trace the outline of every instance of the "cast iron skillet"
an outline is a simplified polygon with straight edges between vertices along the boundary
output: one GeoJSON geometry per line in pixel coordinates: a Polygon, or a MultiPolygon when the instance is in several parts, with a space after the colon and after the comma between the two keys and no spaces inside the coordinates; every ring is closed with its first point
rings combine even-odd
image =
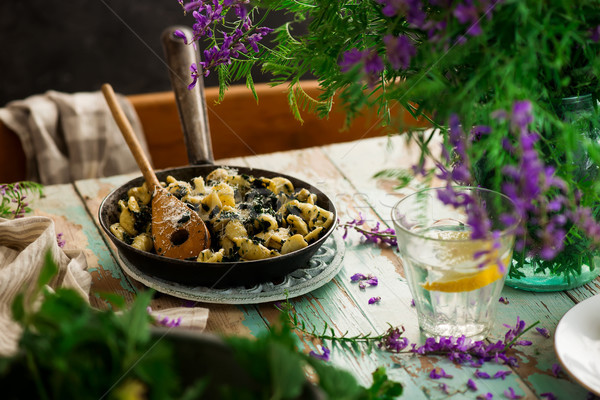
{"type": "MultiPolygon", "coordinates": [[[[335,223],[316,241],[304,248],[281,256],[260,260],[237,262],[203,263],[192,261],[172,259],[136,249],[115,237],[108,227],[119,220],[118,200],[126,198],[127,192],[130,188],[143,185],[144,179],[140,176],[112,191],[102,202],[99,209],[99,221],[106,234],[117,247],[121,256],[146,274],[172,282],[215,288],[221,288],[241,286],[250,287],[263,282],[278,281],[291,272],[306,266],[309,260],[328,238],[335,228],[335,223]]],[[[187,37],[191,37],[191,31],[185,27],[172,27],[163,32],[163,41],[171,74],[171,82],[174,89],[190,162],[194,164],[203,164],[156,171],[159,180],[164,181],[169,174],[179,180],[189,181],[196,176],[206,177],[209,173],[220,166],[214,165],[204,98],[202,79],[199,80],[195,90],[188,90],[189,65],[196,60],[196,53],[192,46],[183,44],[182,40],[173,37],[173,31],[177,28],[185,32],[187,37]]],[[[241,174],[270,178],[280,176],[290,180],[296,190],[304,188],[317,195],[317,205],[333,213],[335,222],[338,215],[333,202],[319,189],[299,179],[277,172],[245,167],[227,166],[236,169],[241,174]]]]}

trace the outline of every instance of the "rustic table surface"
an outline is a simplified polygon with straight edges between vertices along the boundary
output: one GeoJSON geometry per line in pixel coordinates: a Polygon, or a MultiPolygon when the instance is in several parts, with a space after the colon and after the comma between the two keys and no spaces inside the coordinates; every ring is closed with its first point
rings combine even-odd
{"type": "MultiPolygon", "coordinates": [[[[362,385],[371,385],[371,373],[379,366],[385,366],[389,377],[404,384],[404,399],[473,399],[478,395],[493,394],[493,398],[508,398],[504,393],[512,388],[516,394],[528,399],[547,398],[541,395],[550,391],[559,399],[591,399],[589,392],[563,372],[556,374],[552,367],[558,362],[554,349],[553,333],[561,317],[576,304],[600,292],[600,280],[568,292],[534,293],[505,288],[501,295],[510,302],[497,304],[497,316],[489,340],[503,339],[507,329],[503,324],[514,325],[518,317],[530,324],[539,320],[539,326],[550,330],[551,337],[547,338],[533,330],[526,333],[524,338],[533,342],[531,346],[518,348],[515,352],[519,367],[510,367],[495,363],[487,363],[479,369],[492,376],[500,370],[513,371],[503,379],[482,379],[475,376],[476,367],[456,365],[443,356],[424,356],[378,351],[355,351],[333,346],[329,362],[352,372],[362,385]],[[454,378],[431,379],[429,372],[440,367],[454,378]],[[475,392],[467,389],[468,379],[473,379],[479,389],[475,392]]],[[[359,233],[351,232],[345,240],[345,252],[341,270],[332,281],[309,293],[290,300],[301,319],[318,327],[329,326],[338,334],[383,333],[391,326],[403,326],[411,343],[424,343],[419,331],[416,313],[397,252],[392,248],[363,243],[359,233]],[[372,274],[378,277],[379,285],[361,289],[349,279],[355,273],[372,274]],[[380,303],[368,304],[369,297],[381,296],[380,303]]],[[[394,190],[394,181],[372,178],[376,172],[386,168],[408,167],[415,162],[416,153],[408,151],[402,139],[377,138],[313,148],[225,160],[219,160],[219,164],[250,166],[277,171],[298,177],[320,188],[336,202],[341,222],[352,219],[362,212],[371,228],[378,222],[390,225],[391,206],[404,194],[394,190]]],[[[55,220],[57,232],[63,232],[67,249],[84,249],[93,279],[91,301],[94,306],[103,307],[96,292],[115,292],[130,300],[145,287],[124,273],[116,259],[116,251],[98,226],[97,213],[101,200],[112,190],[133,177],[126,175],[46,187],[45,196],[33,204],[35,214],[49,216],[55,220]]],[[[204,303],[198,305],[209,309],[207,332],[231,335],[256,335],[277,319],[279,313],[273,302],[259,304],[239,305],[204,303]]],[[[158,293],[152,304],[153,309],[184,305],[185,300],[158,293]]],[[[309,337],[300,337],[305,351],[320,350],[319,343],[309,337]]]]}

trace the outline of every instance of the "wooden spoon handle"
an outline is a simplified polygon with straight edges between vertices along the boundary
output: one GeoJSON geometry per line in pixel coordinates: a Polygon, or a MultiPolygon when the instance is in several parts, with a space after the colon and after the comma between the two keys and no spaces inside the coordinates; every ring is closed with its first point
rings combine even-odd
{"type": "Polygon", "coordinates": [[[119,103],[114,91],[111,85],[107,83],[103,84],[101,89],[113,116],[116,122],[142,173],[150,189],[161,186],[158,179],[133,130],[119,103]]]}

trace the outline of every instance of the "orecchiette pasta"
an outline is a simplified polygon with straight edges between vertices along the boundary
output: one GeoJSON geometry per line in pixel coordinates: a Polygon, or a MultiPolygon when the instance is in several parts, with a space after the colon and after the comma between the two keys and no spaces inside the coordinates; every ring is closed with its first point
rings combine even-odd
{"type": "MultiPolygon", "coordinates": [[[[318,196],[306,189],[295,190],[292,182],[283,177],[268,178],[243,175],[233,169],[217,168],[204,178],[196,177],[189,182],[181,181],[169,175],[163,184],[168,191],[179,198],[200,215],[210,230],[213,248],[203,250],[197,258],[198,262],[212,262],[257,260],[289,253],[304,248],[321,237],[334,224],[334,214],[316,205],[318,196]]],[[[153,245],[151,234],[151,196],[145,184],[128,190],[128,198],[118,201],[121,210],[119,221],[110,227],[111,232],[118,238],[141,250],[152,251],[153,245]]]]}

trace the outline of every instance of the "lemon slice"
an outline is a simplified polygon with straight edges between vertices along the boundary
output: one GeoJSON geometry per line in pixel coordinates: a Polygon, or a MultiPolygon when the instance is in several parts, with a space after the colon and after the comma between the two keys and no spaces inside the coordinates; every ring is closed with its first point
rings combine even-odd
{"type": "MultiPolygon", "coordinates": [[[[462,273],[454,271],[449,271],[445,272],[443,278],[435,281],[422,284],[423,288],[430,291],[451,292],[463,292],[472,291],[488,285],[503,277],[504,273],[500,271],[500,267],[496,262],[492,261],[480,270],[472,273],[462,273]]],[[[506,272],[506,267],[512,256],[510,252],[501,262],[506,272]]],[[[495,257],[490,257],[491,260],[495,260],[495,257]]]]}
{"type": "MultiPolygon", "coordinates": [[[[502,278],[504,274],[498,264],[498,250],[493,250],[493,240],[469,240],[471,232],[467,231],[433,230],[426,233],[430,238],[448,241],[444,246],[444,251],[436,256],[440,263],[451,268],[442,272],[443,274],[441,278],[431,282],[426,282],[421,285],[425,290],[447,292],[463,292],[472,291],[483,287],[502,278]],[[476,269],[476,264],[485,266],[476,269]]],[[[500,261],[505,268],[511,257],[510,253],[500,261]]]]}

